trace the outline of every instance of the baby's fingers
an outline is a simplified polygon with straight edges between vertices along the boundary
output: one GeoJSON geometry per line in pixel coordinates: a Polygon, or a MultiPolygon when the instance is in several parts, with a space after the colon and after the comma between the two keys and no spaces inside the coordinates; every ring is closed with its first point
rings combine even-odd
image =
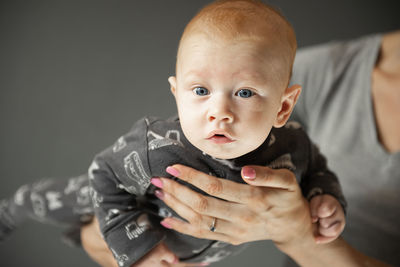
{"type": "Polygon", "coordinates": [[[344,228],[344,222],[340,221],[328,222],[324,222],[325,219],[321,219],[323,220],[320,220],[320,224],[319,231],[320,235],[322,235],[328,237],[337,237],[340,235],[344,228]],[[327,227],[325,227],[324,224],[327,225],[329,226],[327,227]]]}
{"type": "Polygon", "coordinates": [[[337,238],[338,238],[344,228],[344,222],[338,221],[334,223],[329,227],[325,228],[320,225],[318,226],[319,235],[315,237],[315,242],[318,244],[325,244],[331,242],[337,238]]]}
{"type": "Polygon", "coordinates": [[[314,196],[310,201],[310,211],[313,224],[314,223],[318,221],[318,211],[323,199],[321,194],[316,196],[314,196]]]}
{"type": "Polygon", "coordinates": [[[344,215],[339,212],[336,212],[335,214],[330,217],[326,218],[319,219],[318,226],[318,230],[319,234],[315,239],[316,243],[322,244],[331,242],[332,241],[338,237],[343,231],[345,226],[345,222],[344,215]]]}

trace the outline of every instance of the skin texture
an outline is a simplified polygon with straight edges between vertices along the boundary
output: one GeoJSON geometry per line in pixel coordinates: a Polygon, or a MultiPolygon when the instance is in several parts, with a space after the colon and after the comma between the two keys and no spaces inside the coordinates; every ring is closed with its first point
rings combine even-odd
{"type": "Polygon", "coordinates": [[[177,69],[177,77],[169,77],[171,90],[175,97],[181,126],[185,135],[192,144],[207,154],[220,159],[229,159],[238,157],[256,149],[265,141],[272,127],[282,127],[287,120],[293,108],[301,89],[298,84],[286,89],[274,82],[269,71],[271,67],[263,62],[268,61],[268,56],[260,57],[263,46],[250,40],[245,42],[235,43],[224,41],[210,40],[202,35],[194,35],[182,45],[179,63],[177,69]],[[214,131],[227,137],[230,142],[222,143],[217,143],[208,138],[214,131]],[[203,90],[204,95],[196,94],[197,90],[203,90]],[[245,93],[250,97],[241,97],[245,93]]]}
{"type": "Polygon", "coordinates": [[[378,137],[380,142],[389,153],[395,153],[400,151],[400,124],[398,121],[398,115],[400,111],[400,31],[396,31],[383,36],[382,45],[380,55],[372,74],[372,92],[376,122],[378,131],[378,137]]]}

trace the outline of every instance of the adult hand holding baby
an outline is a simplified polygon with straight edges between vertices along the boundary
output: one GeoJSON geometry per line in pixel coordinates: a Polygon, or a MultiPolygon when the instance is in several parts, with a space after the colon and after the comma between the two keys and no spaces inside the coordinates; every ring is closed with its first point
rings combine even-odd
{"type": "MultiPolygon", "coordinates": [[[[183,165],[175,165],[167,170],[182,180],[189,182],[209,194],[229,201],[220,200],[199,194],[180,184],[170,179],[156,178],[151,181],[163,189],[156,194],[168,205],[189,222],[184,222],[176,218],[167,218],[162,221],[163,225],[183,233],[197,237],[239,244],[252,241],[269,239],[274,241],[277,245],[292,246],[305,243],[306,238],[313,243],[311,216],[308,203],[303,197],[295,177],[293,173],[285,169],[276,170],[259,166],[247,166],[242,169],[242,176],[249,185],[236,183],[225,179],[219,179],[183,165]],[[209,231],[215,217],[215,232],[209,231]]],[[[81,233],[82,244],[85,250],[93,260],[103,266],[112,267],[118,266],[104,241],[101,237],[97,219],[92,223],[83,227],[81,233]]],[[[154,261],[163,266],[201,266],[201,263],[192,265],[176,262],[174,255],[165,245],[159,245],[133,266],[139,267],[143,264],[152,262],[152,266],[156,266],[154,261]]]]}
{"type": "Polygon", "coordinates": [[[242,169],[242,176],[249,185],[236,183],[225,179],[219,179],[182,165],[175,165],[166,170],[180,179],[190,183],[209,194],[228,201],[224,201],[197,193],[170,179],[158,178],[151,180],[162,189],[157,194],[161,199],[181,216],[189,222],[187,222],[171,217],[164,219],[161,223],[166,227],[171,228],[182,233],[197,237],[223,241],[234,244],[239,244],[252,241],[270,239],[277,244],[297,241],[304,242],[304,238],[312,238],[311,219],[308,203],[303,197],[295,177],[293,173],[285,169],[274,170],[267,167],[255,166],[247,166],[242,169]],[[210,232],[210,226],[214,223],[215,230],[210,232]]]}
{"type": "Polygon", "coordinates": [[[344,223],[336,220],[342,217],[338,209],[330,209],[333,205],[329,199],[330,195],[321,195],[313,197],[309,203],[302,195],[299,186],[293,173],[285,169],[274,169],[258,166],[245,166],[242,170],[242,178],[248,185],[217,178],[182,165],[174,165],[172,169],[168,168],[169,173],[183,180],[192,184],[211,195],[228,201],[218,199],[199,194],[172,180],[163,178],[158,178],[152,182],[162,188],[157,195],[188,222],[184,222],[178,219],[170,217],[163,220],[162,224],[167,227],[183,233],[197,237],[224,241],[236,244],[259,240],[272,240],[278,248],[302,266],[330,266],[334,261],[336,266],[350,266],[359,267],[363,266],[386,267],[391,266],[359,252],[340,237],[336,239],[343,229],[344,223]],[[325,217],[327,210],[330,215],[325,217]]]}

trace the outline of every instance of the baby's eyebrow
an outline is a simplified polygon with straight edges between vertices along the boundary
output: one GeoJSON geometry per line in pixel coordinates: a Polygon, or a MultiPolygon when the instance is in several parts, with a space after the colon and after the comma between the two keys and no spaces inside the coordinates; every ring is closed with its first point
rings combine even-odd
{"type": "Polygon", "coordinates": [[[185,80],[196,79],[200,78],[207,77],[207,75],[206,70],[198,71],[200,70],[190,70],[190,71],[183,73],[182,76],[184,79],[185,80]]]}

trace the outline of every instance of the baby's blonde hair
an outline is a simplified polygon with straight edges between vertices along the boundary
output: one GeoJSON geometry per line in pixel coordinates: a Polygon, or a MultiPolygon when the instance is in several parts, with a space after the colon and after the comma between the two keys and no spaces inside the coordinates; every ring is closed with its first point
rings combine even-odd
{"type": "Polygon", "coordinates": [[[279,56],[285,65],[285,73],[279,75],[281,79],[289,80],[297,46],[296,37],[293,28],[286,18],[278,11],[274,8],[260,1],[254,0],[220,0],[211,3],[200,10],[192,19],[185,28],[179,43],[178,52],[178,62],[181,48],[185,40],[195,33],[202,33],[213,39],[232,40],[250,39],[255,41],[272,43],[271,41],[279,47],[280,52],[279,56]]]}

